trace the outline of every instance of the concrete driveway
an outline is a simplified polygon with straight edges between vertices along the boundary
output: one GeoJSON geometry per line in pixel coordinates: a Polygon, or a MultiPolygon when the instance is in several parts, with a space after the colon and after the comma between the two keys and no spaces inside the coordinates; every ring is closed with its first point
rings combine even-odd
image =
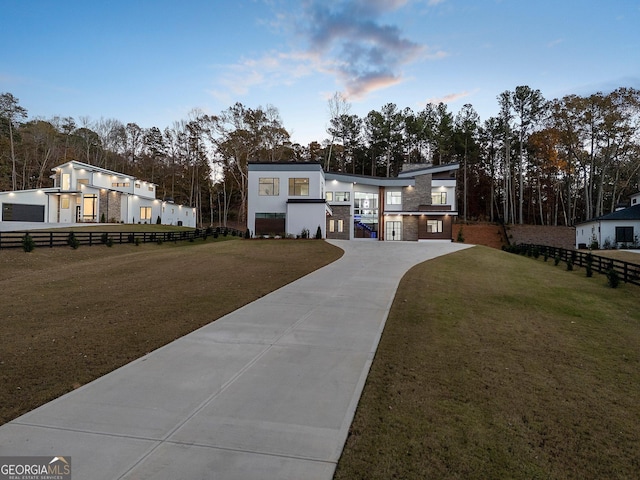
{"type": "Polygon", "coordinates": [[[0,455],[71,456],[73,478],[78,480],[147,479],[241,479],[331,479],[338,461],[399,281],[409,268],[426,260],[469,247],[451,242],[399,242],[331,241],[345,251],[343,258],[127,365],[0,427],[0,455]]]}

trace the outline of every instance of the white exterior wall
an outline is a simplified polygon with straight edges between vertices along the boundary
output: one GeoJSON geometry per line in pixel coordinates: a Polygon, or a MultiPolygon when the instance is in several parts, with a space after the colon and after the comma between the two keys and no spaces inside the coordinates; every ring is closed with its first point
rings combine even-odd
{"type": "Polygon", "coordinates": [[[595,221],[583,223],[576,226],[576,248],[582,243],[589,247],[594,237],[598,242],[599,248],[604,248],[606,241],[612,246],[620,247],[622,244],[616,244],[616,227],[634,227],[634,237],[640,236],[640,220],[604,220],[602,221],[595,221]]]}
{"type": "Polygon", "coordinates": [[[325,203],[317,204],[302,203],[298,204],[287,204],[289,199],[311,200],[325,199],[325,182],[324,175],[320,167],[314,164],[293,166],[289,169],[284,164],[266,164],[254,166],[259,170],[248,169],[248,197],[247,228],[255,234],[255,213],[278,213],[287,215],[285,224],[286,234],[295,236],[300,234],[304,228],[308,228],[311,235],[315,235],[318,224],[322,229],[324,238],[325,218],[325,203]],[[309,178],[309,195],[301,196],[289,196],[289,178],[309,178]],[[277,178],[279,182],[279,195],[259,195],[259,178],[277,178]],[[272,166],[271,170],[260,170],[272,166]],[[320,212],[319,204],[322,208],[320,212]]]}
{"type": "MultiPolygon", "coordinates": [[[[599,245],[601,245],[600,238],[600,233],[598,227],[598,222],[588,222],[576,226],[576,243],[575,245],[577,249],[579,244],[585,244],[587,248],[591,245],[594,235],[599,245]]],[[[614,236],[615,234],[615,228],[614,230],[614,236]]]]}
{"type": "Polygon", "coordinates": [[[154,206],[154,218],[153,222],[154,224],[159,214],[161,217],[161,223],[168,225],[177,225],[180,220],[183,226],[195,228],[196,226],[196,209],[194,208],[175,204],[171,202],[161,202],[156,199],[158,213],[155,215],[155,203],[154,206]]]}
{"type": "Polygon", "coordinates": [[[287,235],[297,236],[301,235],[302,231],[306,228],[309,232],[309,238],[315,238],[318,226],[320,226],[322,234],[322,238],[326,238],[326,208],[324,203],[287,203],[286,230],[287,235]]]}
{"type": "Polygon", "coordinates": [[[456,184],[456,180],[432,179],[432,193],[446,192],[446,205],[450,205],[452,211],[457,211],[456,184]]]}

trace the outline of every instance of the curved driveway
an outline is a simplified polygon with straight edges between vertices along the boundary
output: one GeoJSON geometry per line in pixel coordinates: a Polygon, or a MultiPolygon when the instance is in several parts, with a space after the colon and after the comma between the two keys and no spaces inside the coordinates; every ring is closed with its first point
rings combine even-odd
{"type": "Polygon", "coordinates": [[[0,455],[71,456],[73,479],[128,479],[241,479],[331,479],[339,457],[401,276],[416,263],[469,247],[451,242],[396,242],[330,241],[346,251],[341,259],[276,291],[105,376],[0,427],[0,455]]]}

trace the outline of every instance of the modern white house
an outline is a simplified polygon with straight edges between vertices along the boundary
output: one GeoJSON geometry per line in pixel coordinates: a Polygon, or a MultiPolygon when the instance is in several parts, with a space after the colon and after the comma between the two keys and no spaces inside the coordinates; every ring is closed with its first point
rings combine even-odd
{"type": "Polygon", "coordinates": [[[323,238],[338,239],[359,239],[401,241],[451,239],[453,218],[457,216],[456,193],[456,174],[459,164],[432,166],[421,164],[407,164],[397,178],[377,177],[323,171],[320,163],[250,163],[248,167],[248,228],[254,237],[275,235],[296,237],[308,233],[314,237],[319,227],[323,238]]]}
{"type": "Polygon", "coordinates": [[[1,222],[36,222],[48,224],[115,223],[157,223],[159,217],[161,224],[196,227],[196,212],[194,208],[156,199],[156,185],[124,174],[76,161],[70,161],[52,169],[53,173],[54,186],[40,189],[0,192],[1,222]]]}
{"type": "Polygon", "coordinates": [[[592,247],[603,248],[621,248],[633,246],[640,246],[640,192],[631,196],[631,206],[578,224],[576,226],[576,249],[592,247]]]}

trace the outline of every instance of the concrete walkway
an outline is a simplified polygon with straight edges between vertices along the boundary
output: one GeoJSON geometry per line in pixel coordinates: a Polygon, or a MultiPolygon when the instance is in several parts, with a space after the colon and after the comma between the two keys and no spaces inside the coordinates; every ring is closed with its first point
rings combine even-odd
{"type": "Polygon", "coordinates": [[[331,479],[339,458],[386,319],[399,282],[406,271],[415,264],[469,246],[449,242],[331,242],[345,250],[343,258],[105,376],[0,427],[0,455],[71,456],[74,480],[152,479],[278,480],[289,479],[331,479]]]}

